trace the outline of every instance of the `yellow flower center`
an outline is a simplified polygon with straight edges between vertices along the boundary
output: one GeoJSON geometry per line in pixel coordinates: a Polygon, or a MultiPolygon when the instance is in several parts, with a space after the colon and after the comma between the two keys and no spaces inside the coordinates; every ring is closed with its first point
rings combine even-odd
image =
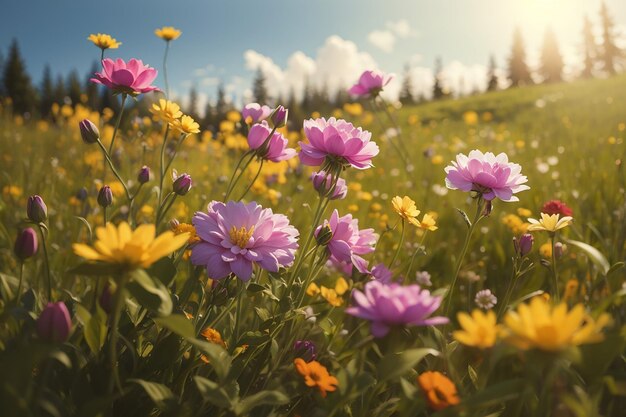
{"type": "Polygon", "coordinates": [[[232,226],[231,230],[229,231],[229,235],[232,243],[242,249],[246,247],[249,241],[253,234],[254,230],[254,226],[251,226],[250,230],[247,230],[245,226],[243,226],[239,229],[236,228],[236,226],[232,226]]]}

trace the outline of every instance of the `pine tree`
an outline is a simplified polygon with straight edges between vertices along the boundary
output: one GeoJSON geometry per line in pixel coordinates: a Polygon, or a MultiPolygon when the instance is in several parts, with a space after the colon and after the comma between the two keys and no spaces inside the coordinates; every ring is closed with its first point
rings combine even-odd
{"type": "Polygon", "coordinates": [[[201,127],[204,129],[208,129],[212,130],[212,126],[213,127],[215,122],[214,119],[215,109],[211,103],[210,101],[207,101],[205,108],[204,116],[202,120],[201,127]]]}
{"type": "MultiPolygon", "coordinates": [[[[5,61],[4,56],[2,53],[2,51],[0,51],[0,77],[3,73],[4,75],[5,61]]],[[[0,97],[5,97],[4,83],[0,79],[0,97]]]]}
{"type": "Polygon", "coordinates": [[[487,91],[495,91],[498,89],[499,81],[497,74],[497,67],[495,58],[492,54],[489,61],[488,76],[487,91]]]}
{"type": "Polygon", "coordinates": [[[90,71],[87,75],[84,84],[84,90],[87,97],[87,103],[90,108],[95,110],[99,108],[100,98],[98,92],[98,84],[91,82],[90,79],[93,78],[93,74],[99,71],[98,63],[94,60],[90,71]]]}
{"type": "Polygon", "coordinates": [[[619,49],[616,44],[614,30],[614,23],[612,18],[609,14],[609,12],[605,2],[603,1],[601,6],[600,17],[602,28],[602,43],[600,46],[600,50],[599,57],[603,64],[603,68],[608,74],[612,75],[616,73],[616,61],[623,57],[623,51],[619,49]]]}
{"type": "Polygon", "coordinates": [[[313,94],[312,87],[308,78],[305,81],[303,92],[303,96],[301,102],[301,106],[304,114],[306,115],[312,113],[312,96],[313,94]]]}
{"type": "Polygon", "coordinates": [[[541,54],[541,63],[540,72],[543,77],[543,83],[549,83],[558,82],[562,81],[562,75],[564,62],[559,50],[557,39],[552,29],[548,28],[545,33],[543,43],[541,54]]]}
{"type": "Polygon", "coordinates": [[[514,32],[512,49],[510,58],[509,59],[509,73],[508,77],[511,83],[511,87],[516,87],[522,85],[533,83],[529,68],[526,62],[526,54],[521,32],[519,28],[516,28],[514,32]]]}
{"type": "Polygon", "coordinates": [[[305,116],[303,113],[300,103],[296,96],[295,89],[292,87],[290,90],[287,105],[289,112],[288,123],[289,123],[295,126],[300,126],[305,116]]]}
{"type": "Polygon", "coordinates": [[[39,111],[42,118],[47,118],[50,114],[51,108],[54,101],[54,87],[52,75],[51,71],[50,66],[46,64],[44,68],[40,90],[40,94],[39,111]]]}
{"type": "Polygon", "coordinates": [[[445,95],[441,84],[442,68],[442,62],[440,57],[437,57],[435,63],[433,94],[432,93],[433,100],[437,100],[443,98],[445,95]]]}
{"type": "Polygon", "coordinates": [[[189,102],[187,108],[186,113],[196,120],[198,120],[199,119],[198,114],[198,93],[194,85],[190,88],[189,97],[189,102]]]}
{"type": "Polygon", "coordinates": [[[62,76],[60,75],[59,75],[55,84],[54,91],[54,102],[62,106],[65,102],[66,94],[65,83],[62,76]]]}
{"type": "Polygon", "coordinates": [[[409,64],[405,65],[403,80],[401,88],[399,95],[399,101],[404,105],[410,105],[415,103],[415,98],[413,92],[413,87],[410,70],[409,64]]]}
{"type": "Polygon", "coordinates": [[[217,121],[223,120],[228,110],[228,104],[226,100],[225,88],[221,81],[218,86],[217,93],[217,99],[215,108],[215,112],[217,121]]]}
{"type": "Polygon", "coordinates": [[[35,110],[35,106],[37,99],[34,88],[32,86],[30,77],[27,72],[20,52],[17,40],[14,39],[9,50],[9,55],[3,73],[3,83],[6,94],[12,101],[14,113],[18,114],[31,113],[35,110]]]}
{"type": "Polygon", "coordinates": [[[75,106],[81,102],[82,88],[79,76],[77,70],[72,70],[69,74],[67,80],[67,94],[73,106],[75,106]]]}
{"type": "Polygon", "coordinates": [[[590,19],[585,14],[583,24],[583,43],[584,63],[584,67],[581,76],[584,78],[591,78],[593,75],[595,55],[595,51],[597,50],[597,46],[594,38],[592,25],[590,19]]]}
{"type": "Polygon", "coordinates": [[[267,104],[269,99],[268,92],[266,84],[266,78],[263,72],[260,67],[257,70],[255,77],[253,81],[253,96],[255,101],[261,105],[267,104]]]}

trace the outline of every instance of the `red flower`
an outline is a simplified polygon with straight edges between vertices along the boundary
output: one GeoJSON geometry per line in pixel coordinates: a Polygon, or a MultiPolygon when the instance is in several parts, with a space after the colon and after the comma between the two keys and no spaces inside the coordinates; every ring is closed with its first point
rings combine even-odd
{"type": "Polygon", "coordinates": [[[541,212],[550,215],[559,214],[562,216],[573,216],[573,212],[571,208],[564,203],[559,200],[550,200],[543,205],[541,212]]]}

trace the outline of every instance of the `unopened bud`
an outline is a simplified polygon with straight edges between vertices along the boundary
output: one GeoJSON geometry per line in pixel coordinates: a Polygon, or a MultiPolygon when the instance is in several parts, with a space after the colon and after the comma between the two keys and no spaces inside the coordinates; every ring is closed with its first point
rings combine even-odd
{"type": "Polygon", "coordinates": [[[26,228],[19,233],[16,239],[14,246],[14,252],[17,257],[22,261],[26,259],[31,257],[36,254],[38,247],[38,241],[36,232],[31,228],[26,228]]]}
{"type": "Polygon", "coordinates": [[[150,179],[150,171],[149,167],[145,166],[143,166],[140,170],[138,174],[137,179],[140,184],[144,184],[148,182],[150,179]]]}
{"type": "Polygon", "coordinates": [[[66,306],[63,302],[59,302],[55,303],[48,303],[38,318],[36,326],[39,337],[47,342],[61,343],[65,342],[68,338],[71,330],[72,324],[69,312],[66,306]]]}
{"type": "Polygon", "coordinates": [[[329,243],[333,236],[333,233],[331,229],[328,225],[323,225],[325,226],[320,226],[320,227],[317,232],[315,238],[316,238],[316,242],[321,246],[325,246],[329,243]]]}
{"type": "Polygon", "coordinates": [[[279,105],[274,111],[271,117],[273,123],[275,128],[279,128],[283,126],[287,123],[288,114],[288,110],[286,109],[281,105],[279,105]]]}
{"type": "Polygon", "coordinates": [[[532,235],[527,233],[527,234],[522,235],[519,239],[513,238],[514,245],[517,256],[521,258],[526,256],[532,250],[534,239],[532,235]]]}
{"type": "Polygon", "coordinates": [[[182,196],[186,195],[192,187],[192,179],[190,175],[184,173],[177,177],[173,184],[173,190],[175,194],[182,196]]]}
{"type": "Polygon", "coordinates": [[[111,188],[107,185],[104,185],[99,191],[97,198],[97,202],[101,207],[106,208],[112,205],[113,201],[113,196],[111,188]]]}
{"type": "Polygon", "coordinates": [[[87,119],[85,119],[79,122],[79,127],[82,139],[86,144],[91,144],[95,143],[99,140],[100,136],[99,130],[95,124],[87,119]]]}
{"type": "Polygon", "coordinates": [[[30,220],[36,223],[46,222],[48,216],[47,211],[47,207],[45,203],[42,198],[38,195],[33,195],[28,198],[27,205],[27,215],[30,220]]]}

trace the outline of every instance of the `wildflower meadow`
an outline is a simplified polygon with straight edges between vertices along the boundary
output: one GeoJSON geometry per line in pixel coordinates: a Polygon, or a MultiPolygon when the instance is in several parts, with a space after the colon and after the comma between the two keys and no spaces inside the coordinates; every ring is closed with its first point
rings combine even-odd
{"type": "Polygon", "coordinates": [[[597,416],[618,417],[626,414],[626,169],[626,74],[523,87],[403,105],[384,94],[399,77],[370,67],[344,87],[347,102],[306,112],[277,99],[235,103],[209,126],[170,92],[168,70],[182,63],[168,58],[185,39],[185,26],[156,28],[151,47],[163,50],[162,62],[145,62],[140,55],[121,59],[126,42],[110,34],[88,33],[76,42],[90,43],[97,65],[86,84],[110,100],[101,108],[90,105],[89,95],[50,104],[46,114],[20,112],[16,100],[4,95],[0,107],[0,408],[1,416],[597,416]]]}

